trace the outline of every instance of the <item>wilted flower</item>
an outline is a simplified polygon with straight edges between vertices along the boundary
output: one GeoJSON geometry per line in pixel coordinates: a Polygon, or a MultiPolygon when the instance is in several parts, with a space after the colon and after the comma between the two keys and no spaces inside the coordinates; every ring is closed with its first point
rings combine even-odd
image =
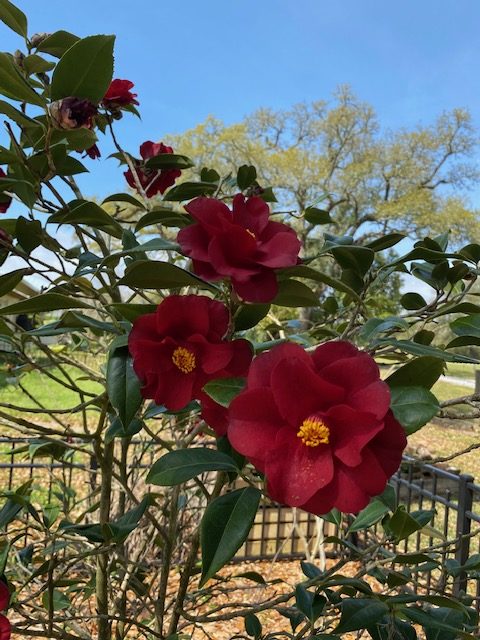
{"type": "Polygon", "coordinates": [[[51,103],[49,107],[49,113],[56,127],[62,129],[68,130],[82,128],[91,128],[93,123],[93,119],[97,112],[97,108],[93,103],[86,99],[82,99],[74,97],[68,97],[51,103]]]}

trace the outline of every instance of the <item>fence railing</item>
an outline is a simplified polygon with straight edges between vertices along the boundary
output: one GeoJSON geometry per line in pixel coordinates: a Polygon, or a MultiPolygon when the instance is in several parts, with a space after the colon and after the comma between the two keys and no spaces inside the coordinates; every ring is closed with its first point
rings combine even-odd
{"type": "MultiPolygon", "coordinates": [[[[471,536],[480,526],[480,487],[470,475],[456,473],[406,456],[399,470],[392,479],[398,502],[405,505],[408,511],[430,509],[435,511],[430,526],[391,549],[398,553],[413,553],[444,540],[458,540],[452,550],[443,559],[454,559],[462,566],[469,556],[480,551],[480,536],[471,536]]],[[[324,538],[339,535],[339,527],[307,513],[265,501],[261,503],[249,537],[236,556],[237,561],[289,559],[326,554],[335,556],[344,551],[335,542],[323,545],[324,538]]],[[[19,451],[33,444],[34,440],[19,438],[0,438],[0,487],[11,490],[32,477],[47,501],[58,488],[58,482],[65,486],[84,484],[89,490],[97,485],[95,457],[88,451],[65,463],[50,459],[19,459],[19,451]]],[[[131,459],[142,476],[160,454],[158,445],[140,441],[136,444],[141,452],[131,459]]],[[[425,571],[416,571],[415,578],[417,587],[428,593],[440,593],[442,577],[439,571],[428,567],[425,571]]],[[[453,593],[467,592],[475,598],[476,607],[480,610],[480,580],[468,580],[465,572],[460,572],[453,585],[453,593]]],[[[377,533],[374,528],[364,532],[356,532],[355,542],[359,545],[365,544],[377,533]]]]}

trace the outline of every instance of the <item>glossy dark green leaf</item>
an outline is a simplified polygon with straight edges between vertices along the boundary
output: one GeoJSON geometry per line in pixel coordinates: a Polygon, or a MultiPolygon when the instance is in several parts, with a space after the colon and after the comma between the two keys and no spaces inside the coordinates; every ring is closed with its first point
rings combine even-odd
{"type": "Polygon", "coordinates": [[[427,345],[419,344],[412,341],[404,340],[398,340],[387,338],[381,338],[378,342],[382,345],[394,346],[401,351],[414,355],[425,356],[429,356],[441,359],[447,362],[460,362],[474,364],[480,363],[479,359],[459,354],[450,353],[438,348],[427,345]]]}
{"type": "Polygon", "coordinates": [[[105,94],[111,82],[113,73],[113,51],[115,36],[111,35],[94,35],[75,42],[61,57],[52,75],[51,92],[51,100],[59,100],[66,97],[72,96],[89,100],[95,104],[99,103],[105,94]]]}
{"type": "Polygon", "coordinates": [[[257,176],[257,172],[255,167],[251,165],[243,165],[238,168],[237,175],[237,184],[240,190],[243,191],[245,190],[255,183],[257,176]]]}
{"type": "Polygon", "coordinates": [[[73,34],[63,30],[59,30],[46,37],[37,47],[37,51],[47,53],[55,57],[59,58],[72,46],[79,41],[79,38],[73,34]]]}
{"type": "Polygon", "coordinates": [[[37,121],[24,114],[20,111],[4,100],[0,100],[0,113],[5,115],[12,120],[18,124],[23,127],[38,127],[40,123],[37,121]]]}
{"type": "Polygon", "coordinates": [[[238,472],[238,468],[231,457],[214,449],[202,448],[191,448],[178,450],[167,453],[154,463],[147,476],[146,481],[148,483],[163,486],[173,486],[182,483],[206,472],[211,471],[225,471],[238,472]]]}
{"type": "Polygon", "coordinates": [[[51,595],[49,590],[43,592],[42,597],[42,604],[45,610],[60,611],[67,609],[71,606],[70,600],[66,594],[61,591],[57,589],[53,589],[51,595]]]}
{"type": "Polygon", "coordinates": [[[459,318],[454,321],[449,325],[453,333],[458,336],[471,336],[475,337],[480,338],[480,313],[476,313],[465,317],[459,318]]]}
{"type": "Polygon", "coordinates": [[[311,224],[317,225],[321,225],[328,224],[333,222],[328,211],[316,208],[317,207],[309,207],[305,209],[304,216],[305,220],[311,224]]]}
{"type": "Polygon", "coordinates": [[[246,539],[253,523],[258,507],[261,495],[257,488],[247,487],[226,494],[215,499],[207,507],[202,518],[201,529],[202,573],[200,585],[202,585],[227,563],[231,560],[246,539]]]}
{"type": "Polygon", "coordinates": [[[256,615],[252,613],[248,613],[244,618],[245,630],[248,635],[256,639],[260,638],[262,633],[262,626],[259,619],[256,615]]]}
{"type": "Polygon", "coordinates": [[[151,304],[129,303],[114,303],[108,306],[110,308],[117,312],[123,317],[132,323],[137,317],[149,313],[153,313],[157,309],[157,305],[151,304]]]}
{"type": "Polygon", "coordinates": [[[335,247],[331,249],[331,252],[338,264],[344,269],[350,269],[362,276],[368,271],[374,259],[374,251],[366,247],[354,246],[344,246],[342,247],[335,247]]]}
{"type": "Polygon", "coordinates": [[[404,428],[407,434],[410,435],[428,423],[438,412],[440,408],[438,400],[429,390],[424,387],[418,386],[395,386],[391,388],[391,408],[396,418],[404,428]]]}
{"type": "Polygon", "coordinates": [[[421,385],[429,390],[441,376],[445,369],[445,364],[440,358],[429,356],[421,356],[411,360],[399,368],[386,379],[387,384],[391,387],[402,386],[416,386],[421,385]]]}
{"type": "Polygon", "coordinates": [[[15,270],[3,275],[0,275],[0,297],[8,293],[14,289],[22,280],[25,275],[31,272],[31,269],[26,268],[15,270]]]}
{"type": "Polygon", "coordinates": [[[414,627],[409,623],[392,616],[384,616],[374,625],[368,628],[367,630],[373,640],[416,640],[417,635],[414,627]]]}
{"type": "Polygon", "coordinates": [[[219,404],[225,407],[228,407],[231,401],[244,389],[246,380],[244,378],[239,377],[235,378],[220,378],[209,381],[203,388],[204,392],[219,404]]]}
{"type": "Polygon", "coordinates": [[[5,53],[0,53],[0,92],[8,98],[21,102],[42,106],[46,105],[46,100],[34,91],[34,90],[20,73],[13,61],[12,57],[5,53]]]}
{"type": "Polygon", "coordinates": [[[123,277],[118,284],[134,287],[150,289],[163,289],[193,286],[216,291],[216,288],[189,272],[173,264],[167,262],[146,260],[148,261],[137,261],[128,266],[123,277]]]}
{"type": "Polygon", "coordinates": [[[171,188],[163,197],[164,201],[178,201],[176,202],[190,200],[196,197],[211,195],[216,191],[218,185],[207,182],[185,182],[171,188]]]}
{"type": "Polygon", "coordinates": [[[418,512],[418,517],[415,517],[415,513],[408,513],[403,505],[400,505],[389,520],[384,525],[386,531],[395,538],[396,541],[398,542],[407,538],[412,534],[423,528],[432,518],[435,512],[433,511],[418,512]],[[427,517],[423,517],[425,513],[427,517]]]}
{"type": "Polygon", "coordinates": [[[102,204],[109,202],[121,202],[129,204],[137,208],[145,210],[146,208],[144,204],[141,201],[130,194],[126,193],[118,193],[110,195],[103,200],[102,204]]]}
{"type": "Polygon", "coordinates": [[[313,307],[321,305],[317,294],[303,283],[294,279],[280,280],[277,295],[271,303],[275,305],[289,307],[313,307]]]}
{"type": "Polygon", "coordinates": [[[426,300],[419,294],[415,292],[410,292],[403,295],[400,300],[400,304],[407,310],[417,310],[422,308],[426,306],[427,304],[426,300]]]}
{"type": "Polygon", "coordinates": [[[114,340],[110,349],[109,357],[107,367],[107,392],[111,403],[125,428],[131,423],[142,403],[141,384],[133,369],[132,359],[129,353],[124,335],[114,340]]]}
{"type": "Polygon", "coordinates": [[[113,219],[107,212],[94,202],[80,200],[76,200],[69,203],[69,208],[51,215],[48,220],[49,223],[66,224],[84,224],[109,234],[118,238],[122,237],[123,230],[120,224],[113,219]]]}
{"type": "Polygon", "coordinates": [[[168,170],[175,169],[184,170],[194,166],[194,163],[187,157],[183,155],[165,153],[154,156],[148,159],[145,164],[149,169],[168,170]]]}
{"type": "Polygon", "coordinates": [[[349,533],[368,528],[382,519],[385,514],[389,512],[389,507],[383,502],[377,498],[374,498],[355,518],[348,530],[349,533]]]}
{"type": "Polygon", "coordinates": [[[77,298],[57,293],[46,293],[35,296],[23,301],[9,305],[0,309],[0,315],[11,315],[53,311],[66,309],[85,308],[91,307],[77,298]]]}
{"type": "Polygon", "coordinates": [[[235,331],[243,331],[251,328],[257,325],[268,313],[270,309],[270,304],[245,304],[240,306],[234,317],[235,331]]]}
{"type": "Polygon", "coordinates": [[[349,632],[367,628],[372,626],[386,614],[388,613],[388,606],[383,602],[371,599],[357,598],[359,599],[343,599],[341,607],[341,616],[340,621],[335,630],[335,634],[343,634],[349,632]]]}
{"type": "Polygon", "coordinates": [[[357,302],[361,301],[357,293],[347,284],[338,279],[316,269],[309,267],[306,265],[298,265],[281,270],[281,277],[292,277],[310,279],[324,284],[340,292],[345,293],[357,302]]]}
{"type": "Polygon", "coordinates": [[[148,226],[157,225],[181,228],[192,223],[192,219],[188,215],[176,212],[170,209],[164,208],[155,208],[148,212],[140,219],[136,225],[135,230],[138,231],[148,226]]]}
{"type": "Polygon", "coordinates": [[[383,236],[372,241],[366,244],[366,247],[376,252],[381,251],[396,245],[407,236],[401,233],[392,233],[383,236]]]}
{"type": "Polygon", "coordinates": [[[455,640],[458,638],[462,638],[466,640],[475,640],[475,636],[463,630],[464,619],[461,613],[450,609],[442,610],[441,608],[437,610],[433,608],[426,611],[418,607],[404,607],[401,612],[416,624],[423,626],[425,630],[427,640],[455,640]],[[434,630],[441,631],[442,635],[435,634],[434,630]],[[434,611],[439,611],[439,613],[434,613],[434,611]]]}
{"type": "Polygon", "coordinates": [[[26,38],[28,26],[27,23],[27,18],[24,13],[8,0],[0,0],[0,20],[18,34],[26,38]]]}
{"type": "Polygon", "coordinates": [[[46,60],[40,56],[36,54],[32,54],[25,57],[23,61],[23,65],[28,75],[43,73],[50,71],[54,68],[55,64],[46,60]]]}

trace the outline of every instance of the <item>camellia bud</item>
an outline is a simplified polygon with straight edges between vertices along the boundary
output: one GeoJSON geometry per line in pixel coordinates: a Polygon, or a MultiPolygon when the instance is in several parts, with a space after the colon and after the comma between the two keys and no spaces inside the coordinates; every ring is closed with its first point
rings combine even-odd
{"type": "Polygon", "coordinates": [[[40,32],[42,33],[37,33],[32,36],[30,40],[30,43],[33,48],[37,48],[43,41],[51,35],[50,33],[40,32]]]}
{"type": "Polygon", "coordinates": [[[93,117],[97,114],[97,108],[93,103],[86,99],[82,99],[72,96],[53,102],[49,106],[49,112],[55,126],[60,129],[92,128],[93,117]]]}
{"type": "Polygon", "coordinates": [[[14,53],[13,57],[14,59],[15,64],[19,67],[23,69],[24,65],[23,63],[25,56],[21,51],[17,49],[14,53]]]}

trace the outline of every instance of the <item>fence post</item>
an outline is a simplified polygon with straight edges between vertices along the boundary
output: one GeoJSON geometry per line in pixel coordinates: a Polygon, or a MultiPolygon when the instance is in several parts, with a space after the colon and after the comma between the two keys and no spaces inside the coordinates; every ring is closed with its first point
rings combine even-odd
{"type": "MultiPolygon", "coordinates": [[[[470,485],[475,481],[472,475],[462,473],[459,477],[459,489],[456,536],[458,541],[455,558],[463,566],[469,557],[470,545],[470,537],[467,536],[471,531],[471,512],[473,505],[473,489],[470,485]]],[[[465,572],[461,572],[455,579],[454,584],[454,595],[458,596],[461,591],[466,592],[467,586],[467,577],[465,572]]]]}

